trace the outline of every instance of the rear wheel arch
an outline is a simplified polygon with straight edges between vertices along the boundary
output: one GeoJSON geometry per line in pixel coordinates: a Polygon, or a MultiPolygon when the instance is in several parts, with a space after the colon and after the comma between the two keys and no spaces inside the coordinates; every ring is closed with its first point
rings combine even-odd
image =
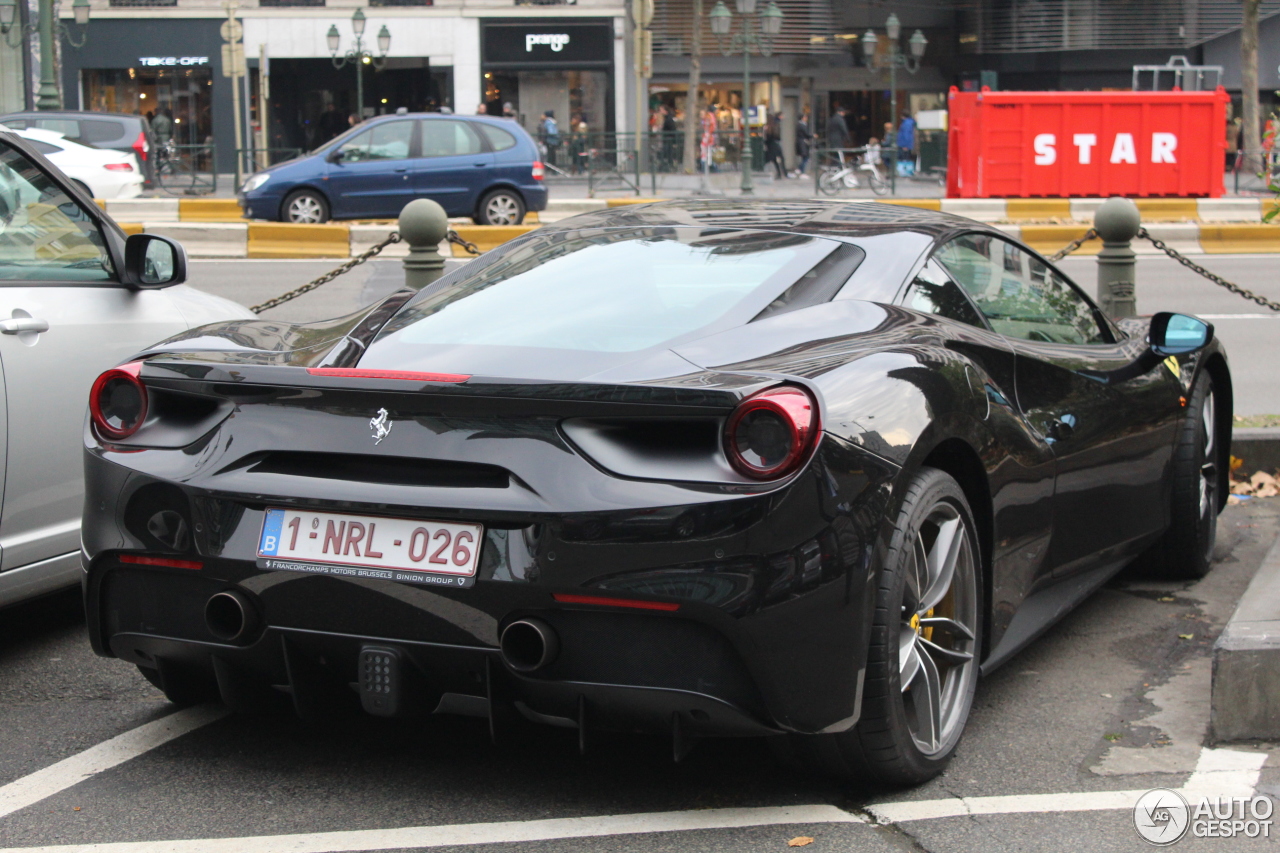
{"type": "Polygon", "coordinates": [[[950,437],[931,448],[921,464],[922,467],[931,467],[944,471],[957,481],[965,495],[974,518],[979,540],[978,570],[981,576],[985,614],[980,614],[985,624],[983,635],[986,643],[990,643],[990,610],[992,599],[992,566],[994,515],[989,482],[980,457],[974,448],[965,439],[950,437]]]}

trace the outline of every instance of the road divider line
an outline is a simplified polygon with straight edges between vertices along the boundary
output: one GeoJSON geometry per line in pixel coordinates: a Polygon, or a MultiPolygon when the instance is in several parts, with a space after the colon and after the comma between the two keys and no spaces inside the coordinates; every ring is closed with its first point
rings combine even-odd
{"type": "Polygon", "coordinates": [[[368,830],[253,837],[75,845],[6,849],[0,853],[134,853],[353,853],[359,851],[416,849],[480,844],[523,843],[560,839],[767,826],[865,822],[864,818],[830,805],[715,809],[609,816],[368,830]]]}
{"type": "Polygon", "coordinates": [[[219,706],[202,705],[179,711],[119,735],[8,784],[0,788],[0,818],[4,817],[93,777],[225,716],[228,712],[219,706]]]}

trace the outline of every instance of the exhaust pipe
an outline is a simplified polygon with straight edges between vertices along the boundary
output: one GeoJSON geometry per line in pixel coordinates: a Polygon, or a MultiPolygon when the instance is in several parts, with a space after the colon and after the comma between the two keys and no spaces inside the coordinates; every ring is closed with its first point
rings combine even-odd
{"type": "Polygon", "coordinates": [[[557,657],[560,645],[558,636],[552,627],[540,619],[529,618],[515,621],[508,625],[503,631],[500,638],[500,649],[504,662],[512,669],[518,672],[533,672],[551,664],[557,657]]]}
{"type": "Polygon", "coordinates": [[[214,594],[205,605],[206,624],[211,634],[221,640],[228,642],[242,642],[255,632],[258,626],[257,612],[244,595],[233,589],[214,594]]]}

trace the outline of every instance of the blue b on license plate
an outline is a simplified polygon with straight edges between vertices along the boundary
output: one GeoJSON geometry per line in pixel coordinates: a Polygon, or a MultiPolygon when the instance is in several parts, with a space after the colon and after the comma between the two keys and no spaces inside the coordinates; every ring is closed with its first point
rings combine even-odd
{"type": "Polygon", "coordinates": [[[272,507],[266,511],[257,553],[259,568],[391,580],[460,587],[473,585],[484,533],[483,526],[476,524],[332,513],[272,507]]]}

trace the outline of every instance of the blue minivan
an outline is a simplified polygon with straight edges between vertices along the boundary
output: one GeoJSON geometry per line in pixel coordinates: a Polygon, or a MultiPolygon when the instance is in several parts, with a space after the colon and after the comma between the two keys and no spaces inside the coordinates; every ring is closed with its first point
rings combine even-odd
{"type": "Polygon", "coordinates": [[[516,123],[507,119],[427,113],[389,115],[366,121],[309,154],[253,174],[244,183],[238,198],[247,218],[318,224],[332,219],[393,218],[414,198],[429,198],[442,205],[450,217],[469,216],[484,226],[521,224],[527,211],[540,211],[546,208],[548,195],[535,141],[516,123]]]}

